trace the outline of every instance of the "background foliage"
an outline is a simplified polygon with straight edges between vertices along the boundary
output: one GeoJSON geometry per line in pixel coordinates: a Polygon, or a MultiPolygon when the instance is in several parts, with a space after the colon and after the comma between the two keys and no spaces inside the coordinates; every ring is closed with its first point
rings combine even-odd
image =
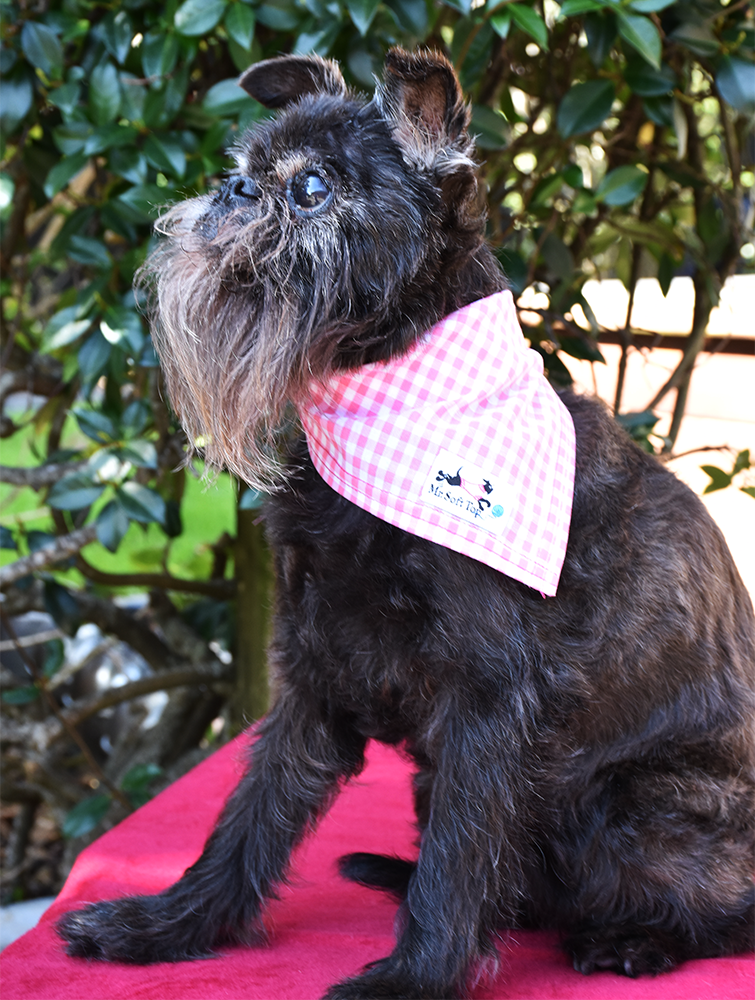
{"type": "MultiPolygon", "coordinates": [[[[3,439],[2,569],[4,810],[0,818],[5,848],[4,900],[57,890],[63,869],[83,843],[265,708],[263,652],[267,560],[255,513],[259,498],[222,476],[208,493],[198,479],[201,469],[176,469],[185,454],[182,433],[165,402],[160,375],[131,281],[149,248],[152,223],[161,207],[218,183],[237,133],[267,113],[235,85],[236,75],[254,61],[283,52],[315,52],[340,59],[349,82],[369,92],[387,46],[425,44],[447,51],[471,100],[490,206],[490,236],[516,294],[533,285],[545,298],[538,325],[526,329],[556,383],[569,380],[561,353],[600,362],[599,327],[582,291],[590,277],[618,276],[629,290],[630,306],[621,336],[624,361],[634,339],[628,320],[638,278],[656,276],[665,294],[675,273],[691,275],[695,291],[694,325],[681,364],[643,414],[622,414],[622,376],[614,408],[631,430],[653,448],[654,407],[668,391],[677,393],[670,435],[654,447],[671,449],[684,411],[689,375],[722,284],[733,271],[751,266],[755,96],[755,29],[750,3],[733,0],[520,0],[124,0],[2,0],[0,213],[2,217],[2,357],[0,434],[3,439]],[[23,645],[28,612],[37,612],[43,635],[23,645]],[[63,863],[60,830],[69,839],[63,863]]],[[[744,451],[729,474],[712,467],[711,486],[725,486],[750,464],[744,451]]]]}

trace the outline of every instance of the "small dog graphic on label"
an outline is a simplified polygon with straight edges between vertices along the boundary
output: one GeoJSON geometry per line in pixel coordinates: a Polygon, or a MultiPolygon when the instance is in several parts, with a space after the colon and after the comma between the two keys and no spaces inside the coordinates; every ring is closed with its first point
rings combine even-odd
{"type": "Polygon", "coordinates": [[[239,82],[255,99],[280,113],[243,135],[235,152],[237,168],[217,192],[174,206],[158,224],[163,238],[141,277],[153,293],[153,332],[174,405],[192,442],[202,438],[206,459],[269,493],[265,524],[275,555],[277,588],[270,661],[274,682],[272,709],[260,725],[247,770],[197,862],[161,894],[98,903],[64,915],[58,926],[71,955],[140,964],[208,957],[226,943],[256,941],[267,901],[286,878],[289,857],[346,781],[360,772],[369,738],[404,747],[416,764],[417,861],[354,853],[341,860],[342,875],[399,898],[395,951],[328,990],[329,999],[462,997],[494,958],[497,932],[521,926],[558,928],[576,970],[654,975],[690,958],[728,955],[751,948],[753,916],[753,674],[755,634],[752,606],[720,533],[697,498],[653,458],[640,451],[596,400],[551,388],[517,326],[512,297],[485,238],[467,109],[450,62],[438,54],[394,49],[372,100],[348,91],[336,64],[313,57],[281,57],[252,66],[239,82]],[[439,469],[458,468],[476,482],[492,482],[501,517],[480,517],[473,501],[434,484],[439,469]]]}

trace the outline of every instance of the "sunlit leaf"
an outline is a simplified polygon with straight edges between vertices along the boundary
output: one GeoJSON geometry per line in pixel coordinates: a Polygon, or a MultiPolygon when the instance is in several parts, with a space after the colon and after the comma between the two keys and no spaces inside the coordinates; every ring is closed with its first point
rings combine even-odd
{"type": "Polygon", "coordinates": [[[253,10],[243,3],[231,3],[225,17],[224,24],[229,36],[240,46],[246,50],[250,50],[254,36],[255,24],[255,16],[253,10]]]}
{"type": "Polygon", "coordinates": [[[57,509],[76,510],[88,507],[98,499],[104,491],[105,486],[93,482],[90,476],[82,472],[70,474],[59,481],[52,487],[48,496],[48,504],[57,509]]]}
{"type": "Polygon", "coordinates": [[[612,206],[619,206],[627,204],[634,200],[645,188],[648,178],[648,173],[635,166],[627,165],[611,170],[603,179],[596,190],[596,199],[612,206]]]}
{"type": "Polygon", "coordinates": [[[706,494],[726,488],[731,485],[733,475],[713,466],[705,465],[700,468],[707,474],[711,481],[702,492],[706,494]]]}
{"type": "Polygon", "coordinates": [[[631,46],[652,66],[657,70],[660,70],[662,44],[660,35],[654,23],[647,16],[631,14],[619,11],[617,15],[618,30],[621,38],[631,46]]]}
{"type": "Polygon", "coordinates": [[[548,33],[545,23],[539,14],[532,8],[521,4],[515,3],[508,6],[512,19],[518,28],[532,37],[543,50],[548,50],[548,33]]]}
{"type": "Polygon", "coordinates": [[[30,63],[44,72],[46,76],[53,78],[61,78],[63,67],[63,49],[60,41],[56,34],[45,24],[35,20],[25,20],[21,32],[21,43],[24,54],[30,63]]]}
{"type": "Polygon", "coordinates": [[[716,77],[716,84],[724,100],[737,110],[748,115],[755,115],[755,63],[733,56],[724,56],[721,61],[716,77]]]}
{"type": "Polygon", "coordinates": [[[182,34],[188,36],[198,36],[203,35],[212,30],[219,22],[225,12],[226,4],[225,0],[186,0],[176,11],[174,18],[175,27],[182,34]]]}

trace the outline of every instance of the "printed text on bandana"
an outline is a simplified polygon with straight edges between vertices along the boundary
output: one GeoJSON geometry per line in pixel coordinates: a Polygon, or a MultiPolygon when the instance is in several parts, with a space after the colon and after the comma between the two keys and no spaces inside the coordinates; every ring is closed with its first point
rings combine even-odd
{"type": "Polygon", "coordinates": [[[425,481],[421,497],[422,501],[436,507],[445,512],[495,534],[500,534],[509,520],[513,508],[514,492],[510,485],[499,481],[494,471],[482,469],[446,451],[441,451],[432,465],[425,481]]]}

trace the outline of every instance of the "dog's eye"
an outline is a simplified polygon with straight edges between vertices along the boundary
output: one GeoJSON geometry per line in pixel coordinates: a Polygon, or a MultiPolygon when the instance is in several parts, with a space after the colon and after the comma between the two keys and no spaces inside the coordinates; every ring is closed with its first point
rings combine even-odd
{"type": "Polygon", "coordinates": [[[288,187],[289,201],[296,212],[310,214],[326,207],[332,199],[333,191],[328,179],[312,169],[296,174],[291,180],[288,187]]]}

